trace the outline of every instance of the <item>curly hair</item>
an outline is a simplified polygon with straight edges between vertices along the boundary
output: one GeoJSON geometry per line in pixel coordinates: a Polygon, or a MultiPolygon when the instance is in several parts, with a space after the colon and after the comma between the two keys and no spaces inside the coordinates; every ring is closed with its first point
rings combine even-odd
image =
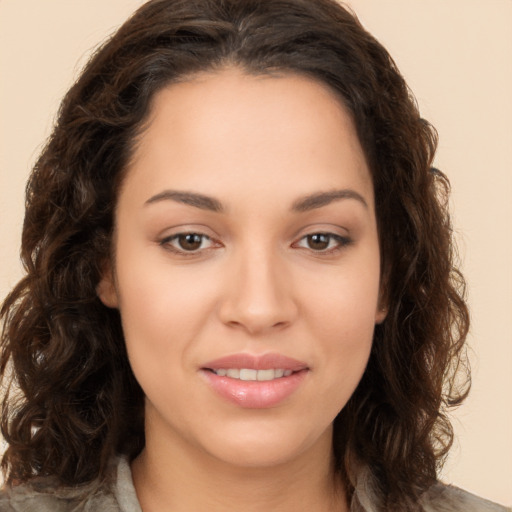
{"type": "Polygon", "coordinates": [[[130,369],[118,311],[104,307],[95,292],[105,265],[112,256],[112,238],[116,198],[136,140],[146,119],[152,98],[161,88],[201,71],[215,71],[232,64],[251,74],[298,72],[330,86],[351,113],[373,178],[382,264],[382,280],[388,312],[386,320],[376,327],[370,360],[358,388],[335,420],[333,446],[337,467],[351,495],[358,484],[355,467],[365,467],[376,485],[382,510],[418,510],[417,499],[433,482],[454,437],[446,409],[461,402],[469,390],[469,373],[463,348],[469,322],[463,278],[457,269],[447,206],[449,180],[432,166],[437,140],[435,129],[421,117],[414,99],[388,52],[361,25],[353,13],[333,0],[152,0],[146,3],[96,52],[62,102],[55,128],[28,181],[21,254],[26,274],[3,302],[0,370],[7,391],[2,404],[1,432],[9,445],[1,463],[10,485],[43,475],[53,475],[63,484],[78,484],[105,477],[109,460],[117,453],[133,458],[144,448],[144,396],[130,369]]]}

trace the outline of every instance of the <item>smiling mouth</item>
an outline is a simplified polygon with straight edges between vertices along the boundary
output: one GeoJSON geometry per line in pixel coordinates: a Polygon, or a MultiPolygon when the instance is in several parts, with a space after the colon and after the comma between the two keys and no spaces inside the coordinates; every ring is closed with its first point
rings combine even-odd
{"type": "Polygon", "coordinates": [[[208,369],[212,372],[221,377],[227,377],[232,379],[236,379],[244,381],[271,381],[292,375],[293,371],[288,369],[259,369],[259,370],[247,368],[220,368],[218,369],[208,369]]]}
{"type": "Polygon", "coordinates": [[[238,407],[252,409],[266,409],[276,407],[284,402],[302,386],[310,369],[309,365],[304,362],[276,353],[268,353],[261,355],[255,355],[244,353],[238,353],[225,356],[208,362],[202,366],[201,371],[211,389],[219,396],[238,407]]]}

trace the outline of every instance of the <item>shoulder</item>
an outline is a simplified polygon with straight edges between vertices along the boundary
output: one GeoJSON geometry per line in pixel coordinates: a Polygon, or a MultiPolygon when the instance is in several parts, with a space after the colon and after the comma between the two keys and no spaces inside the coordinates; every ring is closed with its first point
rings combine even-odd
{"type": "Polygon", "coordinates": [[[37,478],[27,483],[18,486],[8,487],[0,490],[0,512],[142,512],[138,502],[133,484],[129,463],[125,458],[121,457],[112,460],[107,483],[102,483],[95,481],[77,487],[62,487],[57,485],[55,479],[49,478],[37,478]]]}
{"type": "Polygon", "coordinates": [[[69,488],[58,487],[54,484],[54,480],[45,478],[39,478],[29,483],[5,488],[0,491],[0,512],[120,512],[116,499],[110,490],[95,483],[69,488]]]}
{"type": "Polygon", "coordinates": [[[512,512],[512,509],[497,504],[477,496],[454,486],[437,483],[428,490],[422,498],[421,502],[425,512],[512,512]]]}

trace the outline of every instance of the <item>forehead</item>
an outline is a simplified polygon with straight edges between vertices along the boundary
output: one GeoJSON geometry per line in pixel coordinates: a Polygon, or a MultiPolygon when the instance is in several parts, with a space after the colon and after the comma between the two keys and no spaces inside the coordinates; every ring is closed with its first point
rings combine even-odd
{"type": "Polygon", "coordinates": [[[270,75],[249,75],[237,69],[229,68],[219,72],[198,74],[186,81],[169,85],[155,95],[145,127],[141,134],[128,171],[128,181],[136,180],[140,189],[143,183],[157,194],[159,188],[171,185],[175,188],[191,188],[211,194],[226,194],[237,190],[237,186],[251,189],[279,187],[297,195],[320,189],[326,190],[345,186],[344,180],[358,183],[373,200],[373,189],[365,157],[360,145],[351,116],[341,101],[329,87],[308,77],[294,74],[270,75]]]}

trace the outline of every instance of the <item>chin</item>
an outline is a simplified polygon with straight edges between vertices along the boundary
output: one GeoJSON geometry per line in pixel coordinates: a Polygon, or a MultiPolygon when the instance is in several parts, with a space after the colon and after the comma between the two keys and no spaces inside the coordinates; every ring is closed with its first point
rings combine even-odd
{"type": "Polygon", "coordinates": [[[213,449],[209,452],[216,458],[222,460],[226,463],[237,467],[250,469],[274,467],[289,463],[302,458],[314,447],[323,444],[328,454],[331,450],[332,429],[330,425],[323,433],[313,432],[300,432],[296,423],[293,428],[283,429],[277,428],[269,424],[265,427],[261,425],[257,428],[247,429],[243,432],[231,435],[223,435],[221,440],[212,440],[213,449]]]}

